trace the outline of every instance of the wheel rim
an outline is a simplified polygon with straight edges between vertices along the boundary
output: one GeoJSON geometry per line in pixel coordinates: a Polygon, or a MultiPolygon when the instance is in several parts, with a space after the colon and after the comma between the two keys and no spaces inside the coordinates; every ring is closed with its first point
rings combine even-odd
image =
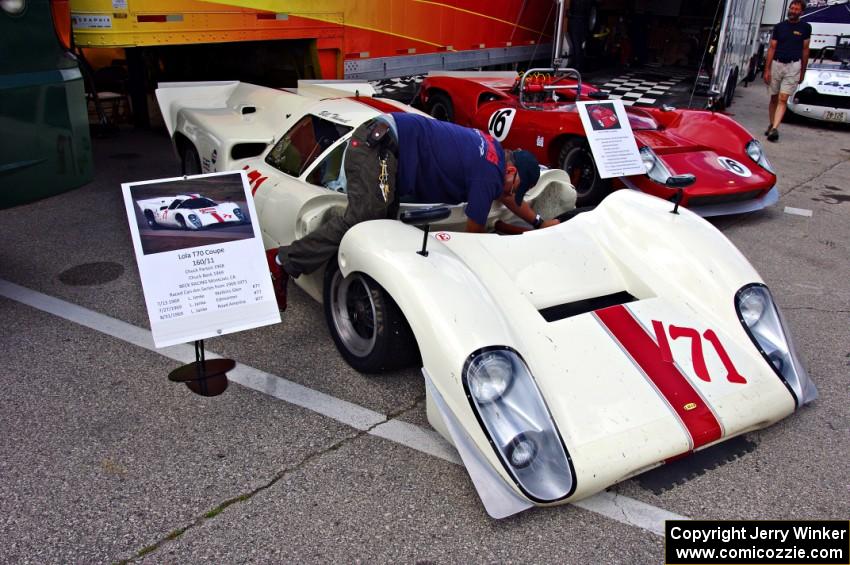
{"type": "Polygon", "coordinates": [[[596,174],[594,164],[592,159],[583,149],[574,153],[572,157],[567,160],[563,167],[569,176],[578,196],[584,196],[590,192],[594,183],[596,174]]]}
{"type": "Polygon", "coordinates": [[[335,330],[340,340],[347,350],[358,357],[365,357],[373,351],[377,339],[375,327],[376,310],[372,295],[367,282],[360,274],[354,274],[344,279],[338,270],[331,284],[331,309],[335,330]]]}

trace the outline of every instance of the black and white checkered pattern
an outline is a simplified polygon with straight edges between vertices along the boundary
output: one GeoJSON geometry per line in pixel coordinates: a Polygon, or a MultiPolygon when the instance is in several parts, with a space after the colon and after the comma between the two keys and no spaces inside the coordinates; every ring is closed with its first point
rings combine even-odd
{"type": "Polygon", "coordinates": [[[644,105],[651,106],[663,104],[664,98],[672,94],[672,90],[678,85],[689,78],[687,75],[673,75],[666,77],[655,75],[646,75],[636,72],[631,72],[614,78],[609,79],[603,84],[596,86],[602,90],[608,92],[611,99],[621,99],[624,105],[644,105]]]}
{"type": "Polygon", "coordinates": [[[400,101],[410,103],[425,75],[413,75],[402,77],[385,79],[374,81],[369,81],[375,90],[378,96],[400,101]]]}

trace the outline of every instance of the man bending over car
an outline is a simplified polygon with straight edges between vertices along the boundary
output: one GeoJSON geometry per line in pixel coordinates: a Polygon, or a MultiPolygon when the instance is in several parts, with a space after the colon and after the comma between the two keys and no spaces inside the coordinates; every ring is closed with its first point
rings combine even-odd
{"type": "Polygon", "coordinates": [[[345,232],[359,222],[395,217],[401,200],[414,202],[456,204],[466,202],[467,232],[483,232],[492,203],[498,200],[520,218],[538,228],[558,224],[558,219],[543,220],[523,199],[526,191],[538,182],[540,171],[536,158],[525,150],[505,151],[497,140],[478,130],[407,113],[391,113],[369,120],[355,129],[345,151],[343,171],[348,197],[347,207],[343,215],[335,216],[305,237],[279,249],[277,259],[285,272],[283,286],[288,275],[294,277],[317,270],[335,255],[345,232]]]}

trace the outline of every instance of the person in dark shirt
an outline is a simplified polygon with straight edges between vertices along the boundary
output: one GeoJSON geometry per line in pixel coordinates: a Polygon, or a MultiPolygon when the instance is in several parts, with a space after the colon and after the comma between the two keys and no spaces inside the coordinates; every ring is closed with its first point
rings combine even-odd
{"type": "Polygon", "coordinates": [[[811,34],[811,24],[799,21],[806,4],[801,0],[792,0],[788,9],[788,18],[774,27],[766,59],[764,79],[768,85],[770,97],[769,110],[770,122],[765,134],[769,141],[778,141],[779,137],[778,129],[786,110],[787,100],[795,91],[799,83],[803,81],[809,58],[809,42],[811,34]]]}
{"type": "Polygon", "coordinates": [[[466,203],[467,232],[484,232],[492,203],[497,200],[536,229],[559,223],[557,219],[544,220],[522,200],[527,190],[537,183],[540,174],[539,163],[530,152],[522,150],[505,151],[497,140],[484,132],[410,113],[391,113],[368,121],[355,129],[345,153],[343,169],[349,202],[344,213],[331,219],[305,237],[279,249],[277,260],[287,275],[294,277],[317,270],[335,255],[345,232],[359,222],[396,216],[399,201],[453,204],[466,203]]]}

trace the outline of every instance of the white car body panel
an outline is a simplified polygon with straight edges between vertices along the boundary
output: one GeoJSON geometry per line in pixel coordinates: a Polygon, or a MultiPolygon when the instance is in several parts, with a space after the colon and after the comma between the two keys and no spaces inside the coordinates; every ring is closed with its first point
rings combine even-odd
{"type": "MultiPolygon", "coordinates": [[[[674,362],[716,416],[724,439],[769,425],[795,411],[795,399],[752,344],[736,315],[732,298],[739,287],[762,280],[738,250],[715,228],[686,209],[670,215],[670,203],[633,191],[616,191],[597,208],[556,227],[512,237],[462,233],[432,234],[427,259],[415,253],[421,244],[421,231],[390,221],[370,222],[353,227],[344,237],[338,258],[343,273],[366,272],[387,290],[405,314],[419,345],[425,371],[441,401],[428,397],[428,420],[450,443],[458,441],[450,423],[456,420],[505,484],[522,496],[489,443],[464,392],[460,373],[471,352],[493,345],[513,347],[525,360],[551,412],[574,465],[577,487],[568,500],[577,500],[692,449],[694,440],[668,403],[592,312],[546,323],[538,310],[545,307],[625,290],[638,300],[625,306],[652,337],[652,320],[702,331],[713,329],[746,384],[727,382],[725,367],[714,350],[704,345],[704,358],[712,381],[706,383],[695,374],[690,340],[670,340],[674,362]]],[[[509,499],[488,509],[495,516],[514,506],[509,499]]],[[[492,487],[477,484],[478,492],[492,487]]]]}
{"type": "Polygon", "coordinates": [[[796,114],[818,120],[845,123],[850,123],[850,69],[841,69],[839,64],[817,64],[813,63],[807,68],[803,82],[799,84],[795,93],[788,101],[788,109],[796,114]],[[823,104],[810,104],[798,99],[801,93],[808,89],[813,89],[820,95],[835,97],[840,97],[843,101],[842,105],[828,104],[825,99],[823,104]]]}

